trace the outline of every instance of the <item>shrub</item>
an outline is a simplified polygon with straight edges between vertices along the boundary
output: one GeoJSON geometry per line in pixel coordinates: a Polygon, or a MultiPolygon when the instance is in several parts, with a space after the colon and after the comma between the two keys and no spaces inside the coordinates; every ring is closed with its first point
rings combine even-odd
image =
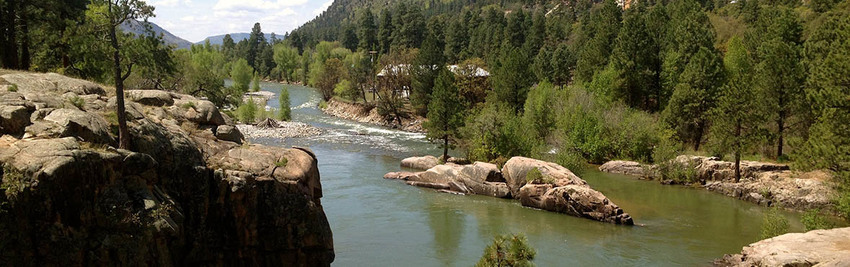
{"type": "Polygon", "coordinates": [[[191,109],[189,108],[195,109],[196,107],[194,102],[187,102],[183,104],[180,106],[184,109],[191,109]]]}
{"type": "Polygon", "coordinates": [[[569,149],[559,149],[555,156],[555,163],[556,163],[568,169],[572,172],[578,176],[582,176],[584,172],[586,167],[585,160],[581,155],[573,151],[567,150],[569,149]]]}
{"type": "Polygon", "coordinates": [[[328,105],[329,104],[325,101],[323,100],[319,102],[319,108],[322,109],[327,109],[328,105]]]}
{"type": "Polygon", "coordinates": [[[250,100],[246,102],[239,106],[236,110],[237,119],[244,123],[250,124],[255,122],[258,109],[257,104],[253,101],[253,97],[250,100]]]}
{"type": "Polygon", "coordinates": [[[333,91],[335,95],[350,100],[356,97],[357,93],[356,88],[353,83],[348,80],[344,79],[337,83],[334,87],[333,91]]]}
{"type": "Polygon", "coordinates": [[[110,133],[114,136],[118,136],[119,134],[119,129],[117,112],[113,111],[109,111],[104,114],[104,117],[109,124],[110,129],[110,133]]]}
{"type": "Polygon", "coordinates": [[[761,239],[765,239],[770,238],[787,233],[789,229],[789,223],[787,219],[781,214],[778,207],[774,207],[769,209],[764,215],[763,222],[761,228],[761,239]]]}
{"type": "Polygon", "coordinates": [[[551,184],[555,182],[552,178],[546,175],[542,174],[538,168],[534,168],[530,170],[529,170],[526,175],[526,179],[527,183],[532,184],[551,184]]]}
{"type": "Polygon", "coordinates": [[[18,195],[22,192],[29,186],[28,183],[27,178],[24,173],[7,164],[2,167],[2,176],[0,176],[0,188],[5,194],[5,198],[11,201],[17,200],[18,195]]]}
{"type": "Polygon", "coordinates": [[[68,99],[69,103],[80,110],[84,110],[85,106],[85,100],[82,98],[78,96],[74,96],[68,99]]]}
{"type": "Polygon", "coordinates": [[[275,164],[276,167],[281,167],[281,168],[286,166],[288,162],[288,159],[284,157],[279,162],[278,160],[275,164]]]}
{"type": "Polygon", "coordinates": [[[659,175],[662,180],[671,180],[677,183],[692,183],[697,181],[697,171],[686,163],[677,162],[674,160],[663,162],[658,164],[656,169],[659,175]]]}
{"type": "Polygon", "coordinates": [[[16,92],[18,91],[18,87],[17,84],[12,84],[8,86],[7,87],[7,91],[12,92],[16,92]]]}
{"type": "Polygon", "coordinates": [[[806,231],[821,229],[827,229],[834,228],[835,225],[827,221],[825,217],[820,214],[820,209],[813,209],[815,210],[810,210],[805,213],[801,218],[801,222],[804,226],[806,231]]]}
{"type": "Polygon", "coordinates": [[[529,245],[526,237],[521,234],[513,234],[511,235],[503,235],[495,236],[493,242],[485,248],[482,256],[479,261],[475,266],[478,267],[489,267],[494,266],[498,267],[511,266],[533,266],[532,262],[537,252],[529,245]]]}

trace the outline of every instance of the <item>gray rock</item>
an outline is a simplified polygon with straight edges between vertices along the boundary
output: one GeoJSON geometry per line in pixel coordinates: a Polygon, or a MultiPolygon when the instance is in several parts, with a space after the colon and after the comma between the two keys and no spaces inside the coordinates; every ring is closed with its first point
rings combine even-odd
{"type": "Polygon", "coordinates": [[[236,143],[241,144],[244,137],[240,131],[236,127],[229,125],[221,125],[216,128],[215,133],[216,138],[220,140],[231,141],[236,143]]]}
{"type": "Polygon", "coordinates": [[[9,74],[1,76],[5,80],[10,83],[17,84],[19,91],[51,91],[56,92],[61,95],[68,92],[72,92],[78,95],[84,95],[95,94],[103,96],[106,94],[105,90],[97,84],[87,81],[68,77],[54,73],[41,74],[31,73],[25,73],[21,74],[9,74]]]}
{"type": "Polygon", "coordinates": [[[401,167],[404,167],[419,170],[427,170],[439,164],[439,159],[430,155],[419,157],[412,157],[406,158],[401,161],[401,167]]]}
{"type": "Polygon", "coordinates": [[[515,198],[519,196],[519,190],[527,183],[526,176],[528,172],[535,168],[539,170],[543,176],[550,180],[553,185],[558,186],[573,185],[571,184],[582,185],[587,183],[578,177],[566,168],[554,163],[529,158],[521,157],[513,157],[506,162],[502,169],[502,175],[506,181],[507,186],[510,188],[511,193],[515,198]]]}
{"type": "Polygon", "coordinates": [[[614,173],[627,175],[636,176],[644,178],[650,178],[651,174],[650,165],[641,164],[641,163],[633,161],[628,161],[617,160],[613,161],[610,161],[603,164],[598,169],[603,172],[614,173]]]}
{"type": "Polygon", "coordinates": [[[132,100],[141,104],[149,106],[170,106],[174,104],[174,101],[171,94],[165,91],[157,90],[128,90],[126,93],[127,97],[132,100]]]}
{"type": "Polygon", "coordinates": [[[527,184],[521,188],[519,198],[522,205],[545,210],[568,214],[574,216],[610,223],[628,225],[633,225],[634,223],[632,218],[620,208],[601,193],[593,189],[586,185],[570,185],[554,187],[550,184],[527,184]]]}
{"type": "Polygon", "coordinates": [[[12,106],[0,105],[0,135],[7,134],[18,136],[22,135],[26,127],[31,124],[30,115],[31,110],[24,106],[12,106]]]}
{"type": "Polygon", "coordinates": [[[755,242],[743,248],[740,254],[728,255],[715,261],[715,265],[720,266],[812,266],[846,266],[850,261],[850,243],[848,239],[850,235],[850,227],[825,230],[815,230],[804,233],[791,233],[755,242]]]}
{"type": "Polygon", "coordinates": [[[171,108],[171,112],[176,115],[180,115],[187,120],[194,122],[200,125],[222,125],[226,124],[224,118],[216,106],[211,101],[201,100],[181,99],[174,102],[175,106],[171,108]]]}
{"type": "Polygon", "coordinates": [[[102,117],[86,112],[74,109],[58,109],[51,112],[43,120],[53,122],[64,128],[61,132],[60,137],[65,137],[70,136],[77,137],[88,142],[106,144],[115,143],[109,132],[109,123],[102,117]]]}

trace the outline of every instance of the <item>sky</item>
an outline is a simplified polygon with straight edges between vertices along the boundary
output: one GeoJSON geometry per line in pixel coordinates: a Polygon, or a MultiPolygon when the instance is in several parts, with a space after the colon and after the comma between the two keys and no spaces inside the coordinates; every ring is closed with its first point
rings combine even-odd
{"type": "Polygon", "coordinates": [[[240,32],[250,32],[255,22],[259,22],[264,33],[275,33],[281,36],[315,17],[320,14],[330,6],[333,0],[146,0],[148,4],[155,7],[155,17],[148,19],[177,36],[192,42],[199,42],[209,36],[240,32]]]}

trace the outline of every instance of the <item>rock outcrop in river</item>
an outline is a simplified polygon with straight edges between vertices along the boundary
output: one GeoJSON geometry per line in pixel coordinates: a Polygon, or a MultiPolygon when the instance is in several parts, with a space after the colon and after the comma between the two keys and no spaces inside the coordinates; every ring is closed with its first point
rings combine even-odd
{"type": "MultiPolygon", "coordinates": [[[[634,225],[633,219],[625,212],[601,193],[593,189],[583,180],[567,169],[557,164],[523,157],[513,157],[500,169],[494,164],[479,162],[467,165],[448,164],[438,165],[421,172],[393,172],[385,175],[384,179],[401,179],[410,185],[437,189],[444,192],[483,195],[502,198],[514,198],[519,200],[523,206],[532,207],[615,224],[634,225]],[[529,173],[536,170],[540,174],[539,178],[530,177],[529,173]]],[[[403,162],[418,162],[420,158],[407,158],[403,162]]]]}
{"type": "Polygon", "coordinates": [[[741,254],[727,255],[715,261],[715,266],[737,266],[741,267],[760,266],[818,266],[827,267],[850,266],[850,228],[838,228],[827,230],[816,230],[805,233],[790,233],[759,241],[743,248],[741,254]]]}
{"type": "MultiPolygon", "coordinates": [[[[710,157],[681,155],[674,159],[674,163],[694,170],[694,179],[702,185],[705,189],[759,204],[767,206],[777,205],[785,208],[797,210],[821,209],[828,210],[833,209],[831,200],[834,195],[829,174],[820,171],[808,172],[791,171],[787,165],[752,161],[741,161],[741,181],[735,182],[734,162],[723,161],[710,157]]],[[[610,161],[599,167],[599,171],[630,175],[648,179],[660,179],[656,166],[627,161],[610,161]]]]}
{"type": "Polygon", "coordinates": [[[55,74],[9,74],[0,77],[0,162],[4,166],[0,199],[0,262],[13,266],[77,266],[100,265],[130,266],[257,265],[327,266],[334,260],[332,233],[321,205],[322,189],[315,155],[305,147],[289,149],[242,144],[241,132],[211,102],[184,95],[161,91],[128,91],[126,107],[132,140],[132,151],[116,149],[115,97],[96,84],[55,74]],[[6,89],[11,84],[17,84],[18,91],[6,89]]]}
{"type": "Polygon", "coordinates": [[[333,116],[364,123],[378,125],[410,132],[424,132],[422,125],[425,119],[423,117],[412,114],[409,114],[409,118],[400,118],[401,124],[396,120],[388,120],[379,114],[376,107],[359,103],[349,103],[333,99],[327,101],[327,107],[321,110],[326,113],[333,116]]]}

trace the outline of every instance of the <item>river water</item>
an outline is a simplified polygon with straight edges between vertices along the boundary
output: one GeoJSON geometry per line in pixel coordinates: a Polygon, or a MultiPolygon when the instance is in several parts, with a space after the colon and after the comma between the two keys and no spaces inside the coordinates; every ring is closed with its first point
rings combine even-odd
{"type": "MultiPolygon", "coordinates": [[[[423,135],[403,132],[344,120],[326,115],[316,108],[321,96],[312,88],[286,85],[290,92],[293,120],[307,123],[325,130],[321,136],[285,139],[255,139],[250,142],[286,147],[294,145],[310,147],[317,155],[323,190],[322,202],[333,232],[336,257],[333,266],[473,266],[481,256],[484,248],[496,234],[524,233],[537,252],[534,262],[539,266],[703,266],[728,253],[738,253],[742,247],[759,239],[760,229],[766,208],[703,190],[677,186],[666,186],[629,177],[588,170],[582,177],[595,189],[603,193],[632,216],[638,226],[618,226],[570,216],[522,207],[517,201],[478,196],[466,196],[441,193],[428,189],[409,186],[399,181],[381,179],[385,173],[399,170],[400,159],[410,156],[441,153],[436,145],[427,142],[423,135]]],[[[800,231],[799,215],[790,213],[783,213],[790,221],[792,231],[800,231]]],[[[278,93],[283,85],[263,82],[263,90],[278,93]]],[[[272,107],[278,107],[277,97],[267,103],[272,107]]]]}

